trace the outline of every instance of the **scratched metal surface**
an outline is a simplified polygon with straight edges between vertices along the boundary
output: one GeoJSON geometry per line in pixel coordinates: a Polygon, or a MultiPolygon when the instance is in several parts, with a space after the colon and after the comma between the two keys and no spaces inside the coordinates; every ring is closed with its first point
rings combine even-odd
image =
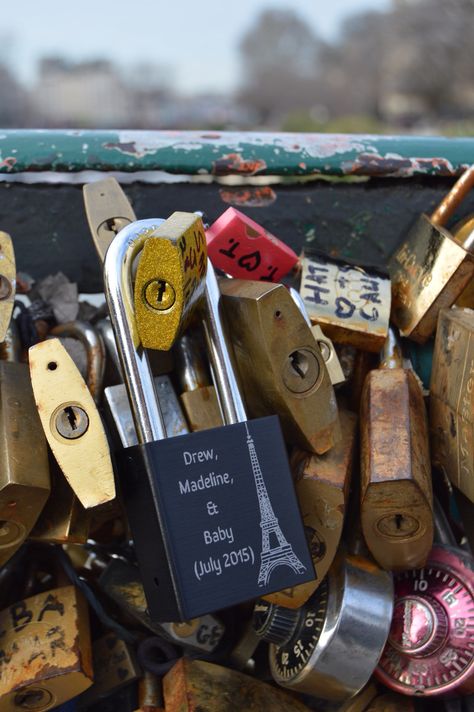
{"type": "MultiPolygon", "coordinates": [[[[150,185],[135,183],[123,187],[132,202],[138,218],[168,216],[175,210],[203,210],[211,222],[232,204],[289,244],[299,253],[303,247],[364,265],[385,268],[388,258],[419,213],[431,210],[453,183],[453,179],[426,177],[409,179],[385,179],[375,178],[363,183],[330,183],[320,180],[300,185],[277,185],[258,187],[235,188],[187,183],[150,185]]],[[[102,291],[101,274],[84,214],[81,186],[71,185],[33,185],[0,183],[0,229],[10,232],[14,241],[18,268],[38,277],[61,271],[79,284],[80,289],[87,292],[102,291]]],[[[462,205],[458,217],[474,211],[474,192],[462,205]]]]}
{"type": "Polygon", "coordinates": [[[474,138],[462,138],[348,135],[334,134],[295,134],[188,131],[159,131],[5,130],[0,133],[0,173],[49,170],[71,172],[87,169],[103,171],[118,170],[132,172],[139,170],[158,170],[175,174],[236,175],[356,175],[410,177],[416,175],[453,175],[466,165],[474,162],[474,138]]]}

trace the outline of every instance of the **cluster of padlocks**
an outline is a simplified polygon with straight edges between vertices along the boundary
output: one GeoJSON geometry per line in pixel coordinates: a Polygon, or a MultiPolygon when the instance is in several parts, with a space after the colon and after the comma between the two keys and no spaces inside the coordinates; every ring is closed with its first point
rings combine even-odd
{"type": "Polygon", "coordinates": [[[474,363],[473,226],[471,217],[448,231],[444,226],[474,181],[474,169],[467,170],[431,216],[422,215],[390,262],[390,277],[316,255],[301,256],[233,207],[209,227],[201,213],[174,212],[170,217],[138,220],[116,180],[109,178],[84,187],[85,210],[104,273],[105,308],[96,309],[89,320],[52,325],[37,309],[15,302],[16,270],[12,239],[0,232],[0,419],[2,439],[0,481],[0,710],[234,712],[329,710],[466,710],[474,687],[474,572],[472,560],[474,483],[473,440],[474,363]],[[81,344],[87,359],[83,373],[64,345],[69,338],[81,344]],[[434,344],[431,378],[426,379],[426,343],[434,344]]]}

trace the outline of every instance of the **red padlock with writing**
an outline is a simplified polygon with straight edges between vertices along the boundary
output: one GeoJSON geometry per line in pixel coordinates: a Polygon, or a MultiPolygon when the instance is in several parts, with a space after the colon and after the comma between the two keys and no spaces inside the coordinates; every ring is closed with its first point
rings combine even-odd
{"type": "Polygon", "coordinates": [[[211,226],[206,232],[208,254],[214,266],[220,269],[235,278],[274,282],[279,282],[288,273],[298,260],[296,253],[289,247],[250,218],[241,212],[233,208],[228,208],[211,226]]]}

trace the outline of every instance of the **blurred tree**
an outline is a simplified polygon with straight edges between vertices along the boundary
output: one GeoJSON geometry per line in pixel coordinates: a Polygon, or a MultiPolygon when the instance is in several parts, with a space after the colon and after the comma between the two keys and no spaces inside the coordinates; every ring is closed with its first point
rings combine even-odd
{"type": "Polygon", "coordinates": [[[260,15],[255,26],[248,31],[242,39],[239,47],[242,63],[242,87],[239,97],[241,101],[257,112],[261,124],[268,124],[280,120],[290,111],[310,108],[318,101],[317,76],[318,59],[322,44],[303,20],[292,10],[268,9],[260,15]]]}
{"type": "Polygon", "coordinates": [[[474,88],[474,70],[471,54],[474,37],[474,4],[472,0],[423,0],[416,3],[399,7],[391,14],[392,40],[387,49],[386,67],[391,75],[390,83],[395,91],[414,95],[423,101],[428,116],[435,117],[457,113],[463,106],[474,88]]]}

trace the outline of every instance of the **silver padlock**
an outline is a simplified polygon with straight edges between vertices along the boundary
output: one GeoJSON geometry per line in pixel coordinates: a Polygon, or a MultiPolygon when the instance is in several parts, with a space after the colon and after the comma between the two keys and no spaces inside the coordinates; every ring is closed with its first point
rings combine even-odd
{"type": "Polygon", "coordinates": [[[210,262],[206,284],[206,327],[215,382],[225,422],[232,425],[168,439],[146,352],[140,344],[134,316],[131,271],[133,260],[153,231],[157,220],[136,221],[121,230],[108,249],[104,267],[105,290],[139,444],[118,454],[119,474],[150,614],[153,619],[161,621],[186,620],[315,578],[314,571],[305,538],[277,416],[247,421],[228,353],[219,314],[220,293],[210,262]]]}

